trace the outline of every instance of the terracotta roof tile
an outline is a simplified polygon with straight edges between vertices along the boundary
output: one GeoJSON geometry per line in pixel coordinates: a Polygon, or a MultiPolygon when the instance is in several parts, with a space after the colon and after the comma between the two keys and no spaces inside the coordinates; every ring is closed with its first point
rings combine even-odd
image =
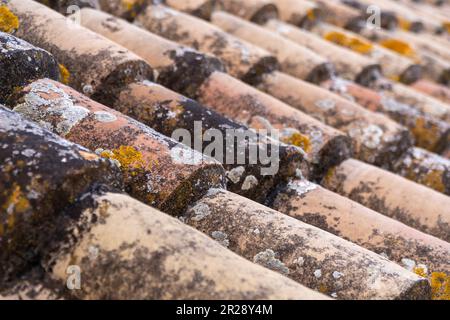
{"type": "Polygon", "coordinates": [[[426,297],[427,286],[417,277],[412,276],[397,265],[388,261],[373,253],[333,235],[255,203],[251,203],[231,193],[224,191],[218,191],[202,199],[186,212],[185,219],[186,223],[210,235],[232,250],[254,262],[277,271],[309,287],[330,295],[334,293],[341,299],[372,299],[376,297],[384,299],[406,298],[421,298],[426,297]],[[355,284],[354,278],[367,280],[355,284]],[[384,288],[382,294],[376,288],[380,285],[384,288]],[[377,270],[376,276],[372,271],[377,270]],[[374,281],[368,279],[375,277],[374,281]],[[206,210],[208,214],[202,214],[206,210]]]}
{"type": "Polygon", "coordinates": [[[450,240],[449,236],[450,218],[446,211],[450,204],[450,197],[413,183],[399,176],[385,171],[356,160],[347,160],[330,172],[323,182],[324,187],[356,201],[374,210],[384,214],[422,231],[440,238],[446,241],[450,240]]]}
{"type": "Polygon", "coordinates": [[[448,3],[380,0],[382,29],[368,30],[368,0],[216,0],[168,0],[155,2],[148,0],[42,1],[48,8],[32,0],[0,0],[0,102],[11,108],[0,107],[0,215],[0,299],[327,299],[447,299],[450,295],[440,281],[450,281],[450,217],[450,172],[449,37],[448,3]],[[237,141],[241,148],[221,160],[215,148],[216,161],[203,154],[212,150],[209,141],[197,139],[215,130],[214,141],[226,145],[233,131],[251,133],[257,140],[237,141]],[[264,174],[265,161],[254,159],[251,151],[277,151],[278,172],[264,174]],[[68,271],[83,270],[81,290],[71,290],[68,271]],[[276,129],[280,135],[266,135],[276,129]]]}

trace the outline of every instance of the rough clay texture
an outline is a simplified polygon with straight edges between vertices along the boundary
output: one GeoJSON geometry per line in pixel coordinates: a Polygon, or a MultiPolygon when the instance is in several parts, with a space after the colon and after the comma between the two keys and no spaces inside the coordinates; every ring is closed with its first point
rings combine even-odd
{"type": "Polygon", "coordinates": [[[378,255],[340,238],[268,208],[223,190],[216,190],[198,202],[183,216],[183,221],[209,235],[219,232],[223,233],[219,240],[222,244],[225,234],[229,249],[248,259],[279,272],[315,290],[344,299],[428,299],[430,294],[429,285],[427,281],[378,255]]]}
{"type": "Polygon", "coordinates": [[[225,172],[220,164],[162,135],[134,120],[118,112],[93,101],[70,88],[59,83],[44,79],[34,82],[25,88],[17,102],[14,110],[67,139],[95,151],[98,155],[115,161],[120,167],[124,175],[126,186],[126,191],[139,200],[172,214],[176,214],[183,211],[191,202],[200,198],[212,187],[224,187],[225,172]]]}
{"type": "Polygon", "coordinates": [[[280,141],[300,147],[306,152],[306,156],[309,166],[310,178],[320,177],[329,168],[352,156],[353,152],[353,145],[350,138],[343,133],[322,123],[310,116],[254,88],[247,86],[225,74],[217,72],[212,74],[208,80],[199,90],[198,99],[201,103],[210,106],[216,111],[232,119],[255,129],[263,129],[270,132],[274,129],[279,129],[280,141]]]}
{"type": "Polygon", "coordinates": [[[191,138],[184,139],[184,134],[181,142],[197,150],[206,151],[211,142],[206,140],[204,135],[209,128],[221,134],[216,136],[223,145],[221,150],[224,157],[218,160],[224,164],[225,169],[229,171],[244,166],[245,170],[241,177],[235,181],[229,181],[228,188],[232,191],[261,202],[266,198],[268,193],[279,183],[295,175],[296,169],[302,168],[303,160],[303,153],[297,147],[280,144],[279,142],[269,138],[255,134],[251,139],[247,138],[238,145],[236,141],[231,144],[226,141],[235,141],[235,137],[240,131],[243,135],[248,133],[248,128],[209,109],[194,101],[154,83],[145,82],[131,85],[121,92],[118,101],[114,106],[115,109],[136,119],[153,128],[157,131],[167,136],[173,136],[175,130],[185,130],[182,132],[191,138]],[[262,163],[261,159],[254,159],[255,151],[264,152],[279,152],[279,171],[275,174],[264,175],[261,169],[270,167],[270,164],[262,163]],[[248,176],[254,177],[259,182],[243,188],[245,180],[248,176]],[[196,123],[202,126],[197,127],[196,123]],[[194,138],[199,142],[195,143],[194,138]]]}
{"type": "Polygon", "coordinates": [[[80,266],[82,283],[81,289],[71,292],[76,298],[87,299],[127,299],[146,300],[193,299],[324,299],[325,297],[269,270],[257,266],[223,248],[212,240],[175,219],[144,205],[125,195],[107,193],[102,195],[89,195],[73,209],[65,237],[43,263],[46,270],[54,280],[64,285],[67,278],[66,270],[71,265],[80,266]]]}
{"type": "Polygon", "coordinates": [[[264,91],[278,98],[288,104],[314,117],[318,120],[347,134],[354,143],[355,147],[355,157],[369,163],[384,167],[389,167],[392,161],[401,156],[413,143],[412,137],[407,129],[383,115],[369,111],[355,103],[349,101],[327,90],[281,73],[275,72],[270,75],[265,76],[263,82],[259,87],[264,91]]]}
{"type": "Polygon", "coordinates": [[[234,76],[247,82],[257,82],[260,76],[265,73],[277,69],[278,65],[277,60],[266,51],[234,37],[224,32],[219,28],[209,23],[177,11],[158,5],[147,6],[147,9],[137,17],[136,22],[138,25],[152,32],[169,39],[203,52],[212,54],[222,60],[225,64],[229,73],[234,76]]]}
{"type": "Polygon", "coordinates": [[[446,158],[419,148],[412,148],[402,156],[396,163],[393,171],[398,174],[408,179],[426,186],[439,192],[450,195],[450,160],[446,158]]]}
{"type": "Polygon", "coordinates": [[[223,30],[245,41],[247,41],[272,53],[278,60],[281,66],[281,70],[301,79],[310,80],[314,79],[314,81],[319,83],[328,79],[333,76],[334,72],[332,66],[329,66],[328,73],[325,72],[319,76],[318,73],[322,73],[323,70],[327,70],[328,61],[321,56],[310,50],[284,38],[276,33],[250,22],[248,22],[225,12],[214,12],[211,19],[212,23],[218,26],[223,30]]]}
{"type": "Polygon", "coordinates": [[[128,51],[124,48],[80,26],[49,8],[33,1],[10,0],[7,5],[19,18],[20,26],[15,34],[19,37],[31,43],[52,53],[55,57],[68,71],[67,83],[77,90],[101,102],[108,104],[116,91],[124,85],[134,81],[153,78],[153,71],[149,65],[139,57],[128,51]]]}
{"type": "Polygon", "coordinates": [[[323,180],[323,186],[329,189],[362,204],[367,207],[393,218],[417,229],[446,241],[450,241],[450,197],[383,170],[352,159],[344,162],[339,166],[329,171],[328,175],[323,180]]]}
{"type": "Polygon", "coordinates": [[[57,228],[56,219],[62,209],[74,203],[79,196],[97,184],[104,184],[112,186],[121,187],[121,176],[117,167],[110,160],[103,159],[81,147],[66,141],[18,115],[4,108],[0,107],[0,248],[0,282],[26,269],[29,264],[46,249],[47,242],[57,228]]]}
{"type": "Polygon", "coordinates": [[[433,115],[424,113],[408,104],[402,103],[393,98],[386,95],[350,82],[337,78],[322,84],[323,87],[334,92],[347,99],[355,102],[371,111],[385,114],[398,123],[403,125],[409,129],[414,138],[416,146],[435,152],[441,152],[446,146],[450,145],[450,123],[444,120],[441,120],[433,115]]]}
{"type": "Polygon", "coordinates": [[[428,235],[383,215],[347,198],[341,196],[305,180],[298,179],[291,182],[277,191],[275,199],[271,207],[276,210],[364,247],[402,265],[402,261],[406,259],[414,261],[415,266],[423,265],[430,272],[441,272],[450,273],[450,244],[437,238],[428,235]]]}
{"type": "Polygon", "coordinates": [[[189,97],[193,97],[201,84],[215,71],[224,71],[225,67],[221,61],[215,57],[203,54],[188,47],[183,46],[154,34],[127,22],[100,11],[89,9],[84,9],[80,11],[81,21],[82,25],[98,33],[123,46],[137,54],[147,61],[158,74],[156,81],[164,86],[189,97]]]}
{"type": "Polygon", "coordinates": [[[59,80],[59,71],[58,64],[52,55],[46,51],[35,47],[24,41],[6,33],[0,32],[0,103],[5,103],[9,96],[31,81],[41,78],[51,78],[55,80],[59,80]]]}

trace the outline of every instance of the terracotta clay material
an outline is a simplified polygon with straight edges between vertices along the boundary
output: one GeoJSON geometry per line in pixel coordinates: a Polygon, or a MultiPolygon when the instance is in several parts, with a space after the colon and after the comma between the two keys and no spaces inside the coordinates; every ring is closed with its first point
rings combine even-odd
{"type": "Polygon", "coordinates": [[[76,198],[97,184],[104,184],[121,187],[121,176],[117,167],[111,162],[98,156],[79,146],[62,139],[33,123],[26,120],[18,114],[0,106],[0,253],[0,282],[25,271],[32,262],[41,254],[53,232],[56,217],[64,207],[73,204],[76,198]]]}
{"type": "Polygon", "coordinates": [[[0,289],[0,300],[9,300],[13,301],[22,300],[44,301],[53,300],[63,300],[68,298],[65,288],[48,276],[42,268],[36,267],[31,270],[7,283],[3,283],[0,289]]]}
{"type": "Polygon", "coordinates": [[[448,61],[450,59],[449,46],[448,40],[446,43],[441,43],[443,42],[435,39],[436,38],[429,39],[420,35],[413,34],[408,32],[400,31],[402,30],[398,30],[393,34],[397,37],[402,38],[406,41],[411,43],[417,50],[432,54],[441,58],[448,61]]]}
{"type": "Polygon", "coordinates": [[[10,0],[7,5],[18,17],[20,22],[16,35],[25,40],[52,53],[59,62],[64,65],[67,74],[65,82],[79,91],[98,100],[109,102],[113,94],[121,87],[131,82],[144,79],[152,79],[154,70],[141,58],[133,54],[124,48],[76,24],[49,8],[30,0],[10,0]]]}
{"type": "Polygon", "coordinates": [[[277,19],[279,14],[277,6],[273,0],[248,0],[244,1],[236,0],[216,0],[218,9],[229,12],[244,19],[260,24],[264,23],[272,19],[277,19]]]}
{"type": "Polygon", "coordinates": [[[153,2],[153,0],[98,0],[101,10],[109,13],[115,16],[123,18],[132,21],[140,12],[144,10],[146,6],[153,2]]]}
{"type": "Polygon", "coordinates": [[[274,0],[275,3],[278,9],[279,13],[279,19],[297,26],[308,29],[318,22],[321,18],[321,12],[319,8],[315,2],[307,0],[274,0]]]}
{"type": "Polygon", "coordinates": [[[377,61],[368,57],[363,56],[345,48],[340,47],[326,41],[308,31],[299,28],[293,25],[288,24],[278,20],[270,20],[265,26],[266,28],[275,32],[287,39],[291,40],[299,45],[318,53],[332,63],[340,76],[349,80],[354,80],[360,83],[364,79],[381,73],[381,71],[377,61]]]}
{"type": "Polygon", "coordinates": [[[448,104],[450,104],[450,90],[449,88],[431,81],[427,80],[423,79],[425,80],[420,80],[412,84],[411,87],[419,91],[435,98],[439,100],[448,104]]]}
{"type": "Polygon", "coordinates": [[[152,32],[171,40],[193,48],[202,52],[212,54],[221,59],[226,65],[228,72],[235,77],[246,80],[244,82],[257,82],[260,76],[265,73],[270,72],[278,68],[277,60],[270,53],[251,44],[240,40],[224,32],[219,28],[207,22],[200,19],[168,8],[160,5],[153,5],[148,7],[145,11],[137,17],[136,22],[142,27],[152,32]]]}
{"type": "Polygon", "coordinates": [[[355,101],[360,105],[374,112],[379,112],[389,116],[393,120],[407,127],[413,135],[417,146],[435,152],[439,152],[450,143],[450,124],[429,114],[425,114],[419,110],[407,104],[399,102],[392,97],[386,97],[383,93],[379,93],[373,90],[339,78],[336,78],[322,83],[322,87],[326,88],[351,101],[355,101]]]}
{"type": "MultiPolygon", "coordinates": [[[[436,21],[427,17],[423,14],[414,10],[410,10],[406,5],[402,5],[395,1],[385,0],[377,0],[377,5],[383,12],[394,15],[397,19],[399,28],[402,29],[414,32],[434,32],[441,28],[440,24],[436,21]]],[[[373,5],[373,2],[368,0],[359,0],[367,6],[373,5]]]]}
{"type": "Polygon", "coordinates": [[[448,84],[450,83],[450,64],[447,57],[443,57],[436,53],[429,50],[425,50],[421,47],[419,42],[416,38],[408,36],[408,33],[388,32],[384,30],[363,28],[359,31],[361,35],[373,41],[377,42],[384,47],[385,47],[402,55],[414,60],[422,66],[423,74],[437,82],[448,84]]]}
{"type": "Polygon", "coordinates": [[[319,229],[236,195],[223,190],[217,190],[198,202],[182,217],[183,221],[207,234],[224,246],[246,258],[289,277],[308,287],[340,299],[393,299],[412,298],[427,299],[429,292],[427,281],[376,254],[319,229]]]}
{"type": "Polygon", "coordinates": [[[426,186],[439,192],[450,195],[450,160],[446,158],[419,148],[411,148],[404,156],[397,161],[394,167],[394,172],[408,179],[426,186]]]}
{"type": "Polygon", "coordinates": [[[139,200],[172,214],[176,214],[183,211],[189,203],[200,198],[212,187],[219,187],[224,185],[224,170],[220,164],[162,135],[130,118],[118,112],[93,101],[70,88],[59,83],[44,79],[33,83],[25,88],[21,93],[15,104],[14,110],[50,129],[54,132],[71,141],[87,148],[106,158],[112,159],[119,163],[124,175],[127,192],[139,200]]]}
{"type": "Polygon", "coordinates": [[[258,87],[269,94],[331,126],[344,132],[355,142],[355,156],[364,161],[381,166],[388,166],[412,145],[412,139],[407,129],[383,115],[372,112],[325,89],[278,72],[275,72],[264,77],[263,83],[258,87]]]}
{"type": "Polygon", "coordinates": [[[329,172],[322,184],[326,188],[360,203],[369,208],[393,218],[421,231],[442,239],[448,242],[450,237],[450,197],[391,173],[356,160],[351,159],[344,162],[339,166],[329,172]]]}
{"type": "Polygon", "coordinates": [[[324,81],[332,77],[334,72],[333,66],[324,58],[312,51],[293,42],[286,39],[281,36],[262,27],[222,11],[212,13],[211,21],[225,31],[245,41],[247,41],[264,49],[276,56],[281,65],[281,69],[285,72],[302,79],[317,83],[324,81]]]}
{"type": "Polygon", "coordinates": [[[446,121],[450,121],[450,105],[449,105],[423,93],[417,91],[409,86],[400,83],[388,82],[381,83],[375,82],[369,87],[376,91],[377,91],[385,97],[396,100],[398,102],[406,104],[412,107],[418,111],[429,116],[446,121]]]}
{"type": "Polygon", "coordinates": [[[0,32],[0,103],[5,101],[9,96],[29,82],[38,79],[42,77],[46,77],[58,80],[60,75],[58,64],[52,55],[46,51],[35,47],[26,42],[6,33],[0,32]]]}
{"type": "Polygon", "coordinates": [[[79,12],[82,25],[102,35],[123,46],[137,54],[147,61],[158,73],[157,81],[164,86],[183,94],[191,97],[195,94],[198,88],[208,77],[213,71],[223,71],[225,68],[219,59],[198,52],[194,50],[163,38],[127,22],[102,12],[90,9],[83,9],[79,12]]]}
{"type": "Polygon", "coordinates": [[[250,87],[223,73],[214,72],[199,90],[197,99],[202,103],[210,106],[216,111],[236,121],[243,123],[252,128],[269,130],[276,129],[280,130],[280,139],[287,144],[292,144],[302,148],[306,152],[311,171],[309,177],[313,179],[324,174],[329,167],[339,163],[353,154],[353,146],[349,137],[337,130],[325,125],[319,121],[254,88],[250,87]]]}
{"type": "MultiPolygon", "coordinates": [[[[210,19],[211,14],[215,8],[217,4],[217,0],[163,0],[162,3],[178,11],[184,12],[190,15],[196,16],[203,19],[208,20],[210,19]]],[[[155,5],[157,3],[154,1],[155,5]]]]}
{"type": "Polygon", "coordinates": [[[359,11],[344,4],[340,1],[332,0],[317,0],[313,1],[318,5],[322,13],[323,20],[331,24],[350,29],[358,29],[362,26],[366,24],[366,20],[365,15],[362,15],[359,11]]]}
{"type": "MultiPolygon", "coordinates": [[[[168,216],[125,195],[110,193],[96,195],[86,195],[84,200],[72,209],[71,219],[66,219],[64,234],[43,263],[46,270],[61,286],[65,286],[71,266],[78,266],[81,273],[81,289],[70,291],[75,298],[89,300],[107,299],[118,300],[176,300],[183,299],[198,300],[283,299],[326,299],[326,297],[275,273],[251,263],[225,249],[201,233],[168,216]]],[[[419,285],[406,278],[401,285],[408,286],[419,285]]]]}
{"type": "MultiPolygon", "coordinates": [[[[399,23],[397,17],[394,13],[390,11],[382,10],[379,15],[380,21],[380,26],[388,30],[397,28],[399,23]]],[[[365,19],[367,21],[371,15],[372,11],[368,11],[369,5],[365,4],[358,0],[342,0],[341,2],[361,12],[361,14],[365,19]]],[[[350,26],[355,30],[359,30],[358,29],[363,27],[363,24],[350,26]]]]}
{"type": "Polygon", "coordinates": [[[296,169],[302,168],[307,173],[307,163],[303,160],[304,154],[298,147],[281,144],[276,141],[249,130],[246,126],[225,117],[219,113],[206,108],[202,105],[177,93],[156,84],[146,82],[131,85],[122,92],[113,107],[153,128],[157,131],[167,136],[174,137],[178,142],[181,137],[182,142],[198,151],[209,154],[211,150],[211,138],[215,139],[222,144],[213,156],[227,169],[228,189],[257,201],[264,201],[268,192],[279,183],[296,174],[296,169]],[[268,160],[275,160],[266,164],[261,154],[275,155],[268,160]],[[238,134],[242,132],[242,139],[238,134]],[[255,159],[256,154],[260,156],[255,159]]]}
{"type": "MultiPolygon", "coordinates": [[[[401,82],[409,84],[414,82],[423,76],[423,70],[420,64],[415,60],[399,54],[370,41],[359,35],[348,30],[325,23],[315,24],[311,31],[323,38],[323,39],[356,52],[369,58],[377,63],[382,67],[383,75],[390,79],[397,80],[401,82]]],[[[301,34],[296,30],[289,29],[287,36],[301,40],[301,34]]],[[[342,59],[345,55],[338,55],[342,59]]],[[[310,33],[309,37],[313,37],[310,33]]]]}
{"type": "MultiPolygon", "coordinates": [[[[74,13],[77,9],[86,7],[89,8],[100,9],[99,0],[36,0],[39,2],[47,6],[64,15],[69,15],[74,13]]],[[[108,1],[113,3],[114,1],[108,1]]]]}
{"type": "MultiPolygon", "coordinates": [[[[401,265],[406,261],[413,260],[415,268],[422,264],[429,272],[441,272],[450,273],[450,243],[428,235],[365,207],[349,199],[334,193],[306,180],[297,179],[279,189],[271,208],[341,237],[379,254],[401,265]]],[[[409,270],[414,272],[414,267],[409,270]]]]}

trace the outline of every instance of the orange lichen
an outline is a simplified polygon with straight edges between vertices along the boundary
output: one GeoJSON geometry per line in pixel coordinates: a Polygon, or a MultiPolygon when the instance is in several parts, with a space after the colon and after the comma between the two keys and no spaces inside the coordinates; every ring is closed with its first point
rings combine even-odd
{"type": "Polygon", "coordinates": [[[59,67],[61,82],[64,84],[68,85],[70,81],[70,72],[68,70],[64,65],[60,64],[59,63],[59,67]]]}
{"type": "Polygon", "coordinates": [[[327,294],[328,290],[327,286],[324,284],[320,284],[319,288],[318,289],[319,292],[323,294],[327,294]]]}
{"type": "Polygon", "coordinates": [[[439,129],[435,126],[431,126],[427,123],[423,117],[419,117],[416,119],[415,126],[411,130],[416,140],[417,146],[428,149],[434,147],[440,138],[440,134],[439,129]]]}
{"type": "Polygon", "coordinates": [[[392,39],[386,39],[381,41],[380,44],[381,45],[386,48],[390,50],[411,58],[416,58],[416,54],[410,45],[403,41],[390,38],[392,39]]]}
{"type": "Polygon", "coordinates": [[[430,172],[422,179],[422,183],[427,186],[433,189],[442,193],[444,193],[446,189],[446,188],[442,180],[443,180],[443,172],[439,170],[430,170],[430,172]]]}
{"type": "Polygon", "coordinates": [[[404,30],[410,30],[411,28],[412,23],[409,21],[403,18],[398,17],[399,28],[403,29],[404,30]]]}
{"type": "Polygon", "coordinates": [[[12,209],[12,212],[18,213],[22,213],[30,209],[30,204],[27,198],[22,194],[20,186],[19,186],[15,184],[10,195],[3,206],[3,210],[7,211],[12,209]]]}
{"type": "Polygon", "coordinates": [[[0,31],[7,33],[11,33],[18,29],[20,24],[19,22],[19,18],[5,5],[0,5],[0,31]]]}
{"type": "Polygon", "coordinates": [[[417,267],[413,269],[414,273],[424,278],[427,278],[427,274],[426,270],[422,267],[417,267]]]}
{"type": "Polygon", "coordinates": [[[446,22],[442,24],[444,25],[443,26],[446,31],[446,32],[450,34],[450,22],[446,22]]]}
{"type": "Polygon", "coordinates": [[[143,156],[141,152],[130,146],[120,146],[119,148],[111,151],[105,151],[101,152],[101,156],[105,158],[115,160],[119,162],[123,170],[127,170],[144,169],[146,168],[145,162],[143,156]]]}
{"type": "MultiPolygon", "coordinates": [[[[14,184],[11,190],[10,194],[1,208],[2,212],[6,212],[8,215],[6,222],[7,229],[13,228],[16,220],[16,214],[24,213],[31,208],[29,201],[22,193],[20,186],[16,184],[14,184]]],[[[2,224],[0,232],[0,235],[4,233],[4,227],[2,224]]]]}
{"type": "Polygon", "coordinates": [[[144,0],[122,0],[122,4],[125,10],[130,14],[132,18],[135,18],[136,16],[136,9],[143,5],[144,4],[144,0]]]}
{"type": "Polygon", "coordinates": [[[306,152],[310,152],[312,148],[312,144],[310,138],[300,133],[294,133],[288,137],[281,139],[284,143],[293,145],[301,148],[306,152]]]}
{"type": "Polygon", "coordinates": [[[442,272],[435,272],[431,274],[430,281],[431,286],[432,290],[432,299],[435,300],[449,300],[450,302],[450,276],[442,272]]]}
{"type": "Polygon", "coordinates": [[[323,37],[327,40],[337,44],[348,48],[359,53],[364,54],[368,54],[372,51],[373,47],[371,43],[356,37],[349,36],[339,32],[329,32],[323,37]]]}
{"type": "Polygon", "coordinates": [[[335,176],[337,167],[333,167],[328,170],[323,179],[324,184],[327,185],[331,185],[332,182],[335,176]]]}
{"type": "Polygon", "coordinates": [[[313,21],[315,21],[317,17],[316,16],[316,10],[313,8],[308,10],[306,15],[308,19],[308,20],[313,21]]]}

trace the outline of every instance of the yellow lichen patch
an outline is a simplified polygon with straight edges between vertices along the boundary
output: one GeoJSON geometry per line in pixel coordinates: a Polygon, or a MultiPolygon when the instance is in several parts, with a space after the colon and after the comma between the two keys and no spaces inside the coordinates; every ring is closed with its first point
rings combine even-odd
{"type": "Polygon", "coordinates": [[[7,33],[11,33],[18,29],[20,24],[19,21],[18,17],[5,5],[0,5],[0,31],[7,33]]]}
{"type": "Polygon", "coordinates": [[[323,179],[324,184],[328,185],[332,185],[331,184],[335,176],[337,167],[333,167],[328,170],[323,179]]]}
{"type": "Polygon", "coordinates": [[[373,47],[371,43],[356,37],[352,37],[339,32],[329,32],[323,37],[327,40],[337,44],[348,48],[359,53],[364,54],[368,54],[372,51],[373,47]]]}
{"type": "Polygon", "coordinates": [[[22,213],[30,209],[30,204],[27,198],[23,195],[19,186],[15,184],[12,189],[12,191],[8,198],[3,206],[3,208],[6,212],[11,211],[17,213],[22,213]]]}
{"type": "MultiPolygon", "coordinates": [[[[8,215],[6,222],[7,229],[12,229],[15,223],[16,219],[16,214],[20,214],[25,212],[31,208],[30,204],[27,198],[22,194],[20,186],[14,184],[11,190],[11,194],[7,197],[6,201],[1,208],[1,212],[6,212],[8,215]]],[[[1,226],[0,235],[4,233],[4,226],[1,226]]]]}
{"type": "Polygon", "coordinates": [[[411,22],[405,19],[398,17],[399,28],[403,29],[404,30],[410,30],[411,28],[411,24],[412,26],[411,22]]]}
{"type": "Polygon", "coordinates": [[[327,294],[328,290],[327,286],[324,284],[320,284],[319,288],[318,289],[319,292],[323,294],[327,294]]]}
{"type": "Polygon", "coordinates": [[[403,41],[394,39],[385,39],[380,42],[381,45],[386,48],[390,50],[411,58],[416,58],[416,55],[414,51],[410,45],[403,41]]]}
{"type": "Polygon", "coordinates": [[[314,8],[308,10],[306,15],[309,20],[311,21],[315,21],[317,17],[316,16],[316,12],[314,8]]]}
{"type": "Polygon", "coordinates": [[[144,4],[144,0],[122,0],[122,5],[126,12],[130,13],[133,18],[137,15],[136,14],[135,9],[144,4]]]}
{"type": "Polygon", "coordinates": [[[282,138],[282,142],[296,146],[302,148],[306,153],[310,152],[312,148],[312,144],[310,139],[306,136],[301,134],[302,133],[293,133],[293,134],[287,137],[282,138]]]}
{"type": "Polygon", "coordinates": [[[392,81],[399,82],[400,80],[400,76],[398,75],[391,75],[393,76],[389,76],[389,79],[394,80],[392,81]]]}
{"type": "Polygon", "coordinates": [[[130,146],[120,146],[119,148],[111,151],[103,151],[101,154],[102,157],[118,161],[120,164],[122,169],[125,170],[146,169],[145,161],[141,152],[130,146]]]}
{"type": "Polygon", "coordinates": [[[435,144],[439,141],[440,137],[440,133],[438,128],[434,126],[430,127],[422,116],[416,119],[415,126],[411,130],[416,140],[417,146],[424,148],[429,149],[435,146],[435,144]]]}
{"type": "Polygon", "coordinates": [[[435,300],[450,300],[450,276],[442,272],[433,272],[430,278],[430,282],[432,290],[432,299],[435,300]]]}
{"type": "Polygon", "coordinates": [[[443,172],[439,170],[431,170],[423,179],[423,184],[433,189],[442,193],[444,193],[446,189],[444,184],[442,180],[444,180],[442,176],[443,172]]]}
{"type": "Polygon", "coordinates": [[[63,84],[68,85],[70,81],[70,73],[66,67],[64,65],[60,64],[59,63],[59,68],[61,81],[63,84]]]}
{"type": "Polygon", "coordinates": [[[414,273],[424,278],[427,278],[427,274],[426,270],[422,267],[417,267],[413,269],[414,273]]]}
{"type": "Polygon", "coordinates": [[[450,22],[446,22],[442,24],[444,25],[443,26],[446,31],[446,32],[450,34],[450,22]]]}

